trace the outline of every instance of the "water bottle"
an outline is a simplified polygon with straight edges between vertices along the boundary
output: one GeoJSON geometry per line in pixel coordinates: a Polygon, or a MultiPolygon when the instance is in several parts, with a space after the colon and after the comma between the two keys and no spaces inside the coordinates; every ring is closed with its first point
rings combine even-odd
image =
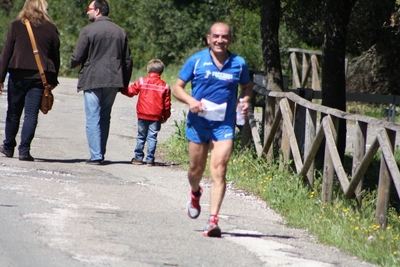
{"type": "Polygon", "coordinates": [[[241,98],[239,100],[238,110],[237,108],[236,117],[236,124],[239,126],[243,126],[245,123],[245,119],[242,115],[241,113],[242,111],[242,107],[244,100],[245,99],[241,98]]]}

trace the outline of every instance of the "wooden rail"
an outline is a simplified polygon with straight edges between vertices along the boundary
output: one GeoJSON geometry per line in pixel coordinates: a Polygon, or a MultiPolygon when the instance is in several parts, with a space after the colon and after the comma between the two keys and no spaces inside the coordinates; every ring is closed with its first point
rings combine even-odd
{"type": "Polygon", "coordinates": [[[316,90],[321,90],[321,86],[319,76],[320,69],[318,57],[322,57],[322,52],[318,51],[307,50],[295,48],[289,48],[288,51],[290,54],[290,59],[288,69],[291,69],[292,73],[292,88],[303,88],[307,87],[316,90]],[[298,58],[298,54],[301,54],[302,60],[301,67],[298,58]],[[311,84],[309,84],[309,80],[311,77],[311,84]],[[301,80],[299,75],[301,72],[301,80]]]}
{"type": "Polygon", "coordinates": [[[254,83],[253,105],[263,106],[263,118],[259,126],[251,108],[248,116],[249,120],[245,127],[249,127],[258,157],[264,157],[268,160],[273,160],[273,145],[277,134],[281,136],[281,148],[284,163],[292,161],[296,172],[304,178],[312,189],[314,185],[314,161],[321,144],[325,143],[325,155],[323,165],[322,202],[330,203],[333,193],[333,182],[336,175],[344,195],[348,198],[354,198],[361,205],[361,187],[366,170],[379,150],[381,151],[381,160],[379,176],[378,193],[375,218],[376,222],[382,229],[386,229],[389,204],[389,194],[392,180],[400,200],[400,172],[394,157],[394,153],[396,134],[400,132],[400,126],[392,123],[361,115],[351,114],[335,109],[313,103],[292,92],[274,92],[254,83]],[[352,174],[346,173],[339,155],[336,145],[337,128],[340,118],[355,124],[357,137],[354,144],[352,170],[352,174]],[[367,134],[371,126],[379,130],[368,150],[367,149],[367,134]],[[259,135],[258,127],[262,127],[264,138],[259,135]],[[321,114],[326,114],[318,124],[317,117],[322,118],[321,114]],[[261,102],[255,103],[261,94],[262,98],[261,102]],[[278,131],[281,127],[283,131],[278,131]]]}
{"type": "MultiPolygon", "coordinates": [[[[292,72],[292,88],[311,88],[315,90],[321,90],[320,75],[321,69],[319,63],[321,59],[322,53],[321,51],[310,50],[295,48],[290,48],[286,50],[290,55],[287,69],[292,72]],[[299,59],[301,56],[301,65],[299,59]],[[301,73],[301,78],[299,77],[301,73]]],[[[347,73],[348,60],[345,58],[345,73],[347,73]]]]}

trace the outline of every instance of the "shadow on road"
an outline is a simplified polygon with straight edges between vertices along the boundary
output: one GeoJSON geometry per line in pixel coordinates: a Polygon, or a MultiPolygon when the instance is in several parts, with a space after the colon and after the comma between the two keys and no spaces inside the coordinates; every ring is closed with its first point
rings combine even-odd
{"type": "MultiPolygon", "coordinates": [[[[57,159],[39,158],[35,158],[35,161],[39,162],[56,163],[68,163],[66,164],[75,163],[85,163],[87,159],[57,159]]],[[[114,161],[104,160],[101,165],[108,165],[123,164],[127,164],[132,165],[130,161],[114,161]]],[[[157,162],[156,161],[155,166],[160,167],[167,167],[177,166],[181,165],[176,163],[170,162],[157,162]]]]}
{"type": "MultiPolygon", "coordinates": [[[[222,232],[222,237],[239,237],[258,238],[262,238],[267,237],[272,238],[287,239],[291,239],[295,238],[292,236],[274,235],[263,234],[245,233],[226,232],[225,232],[222,232]]],[[[196,232],[203,232],[203,230],[196,230],[196,232]]]]}

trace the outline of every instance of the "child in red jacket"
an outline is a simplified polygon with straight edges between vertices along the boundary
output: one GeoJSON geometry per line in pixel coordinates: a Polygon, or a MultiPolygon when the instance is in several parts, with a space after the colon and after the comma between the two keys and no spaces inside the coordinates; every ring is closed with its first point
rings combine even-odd
{"type": "Polygon", "coordinates": [[[162,61],[158,59],[153,59],[148,62],[147,67],[148,76],[139,78],[127,88],[122,91],[123,94],[132,97],[139,94],[136,108],[138,120],[138,132],[137,143],[131,163],[135,165],[142,165],[144,157],[144,145],[147,140],[147,154],[145,160],[147,166],[155,166],[155,153],[157,142],[157,135],[161,128],[161,124],[166,122],[170,116],[171,106],[171,91],[169,85],[164,82],[160,77],[164,69],[164,65],[162,61]]]}

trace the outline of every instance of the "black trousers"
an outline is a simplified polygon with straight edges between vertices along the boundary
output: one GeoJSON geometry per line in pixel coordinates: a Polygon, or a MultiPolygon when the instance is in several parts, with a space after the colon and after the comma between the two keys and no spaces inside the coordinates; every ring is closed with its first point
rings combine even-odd
{"type": "Polygon", "coordinates": [[[21,133],[21,140],[18,149],[20,155],[27,155],[30,151],[31,143],[34,137],[38,119],[38,115],[44,88],[40,79],[26,79],[10,76],[8,82],[8,91],[7,95],[8,105],[5,127],[5,133],[4,146],[7,151],[13,152],[17,144],[16,137],[19,130],[21,116],[24,109],[25,109],[21,133]]]}

